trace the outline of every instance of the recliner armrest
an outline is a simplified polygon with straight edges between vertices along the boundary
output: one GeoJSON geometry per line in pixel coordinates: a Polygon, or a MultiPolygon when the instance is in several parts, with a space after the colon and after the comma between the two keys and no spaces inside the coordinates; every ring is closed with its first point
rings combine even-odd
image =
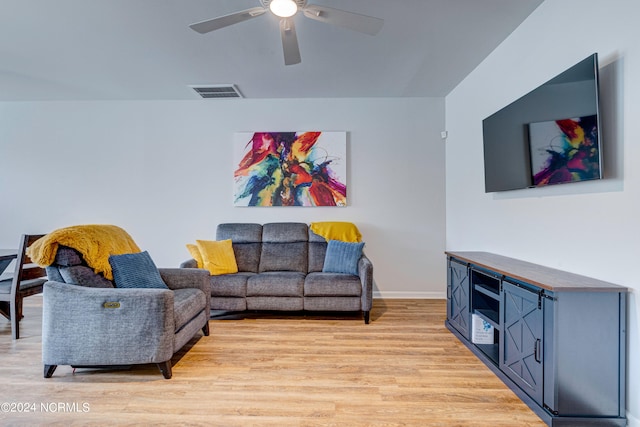
{"type": "Polygon", "coordinates": [[[210,308],[211,288],[209,271],[204,269],[190,268],[159,268],[160,275],[169,288],[173,290],[187,288],[197,288],[202,290],[207,298],[207,303],[206,312],[209,313],[210,308]]]}

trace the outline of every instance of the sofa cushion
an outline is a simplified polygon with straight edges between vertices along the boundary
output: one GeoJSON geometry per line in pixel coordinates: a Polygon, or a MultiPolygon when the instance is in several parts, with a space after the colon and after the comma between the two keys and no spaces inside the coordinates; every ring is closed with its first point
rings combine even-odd
{"type": "Polygon", "coordinates": [[[56,280],[75,285],[88,287],[103,288],[112,288],[114,287],[113,283],[105,278],[101,275],[94,272],[93,269],[83,265],[74,265],[72,266],[55,268],[55,267],[47,268],[47,274],[50,270],[57,270],[60,277],[53,275],[55,277],[50,277],[50,280],[56,280]]]}
{"type": "Polygon", "coordinates": [[[293,271],[303,273],[307,273],[308,269],[308,226],[303,223],[270,223],[263,225],[262,248],[259,271],[261,272],[282,271],[293,271]]]}
{"type": "Polygon", "coordinates": [[[53,265],[46,267],[47,275],[50,280],[57,281],[80,286],[102,288],[114,288],[113,282],[107,279],[101,274],[96,273],[92,268],[88,267],[81,254],[76,250],[67,246],[59,245],[56,254],[53,265]]]}
{"type": "Polygon", "coordinates": [[[289,223],[283,222],[281,223],[269,223],[263,225],[262,242],[265,243],[280,243],[303,242],[308,242],[308,226],[304,223],[289,223]]]}
{"type": "Polygon", "coordinates": [[[232,239],[233,245],[233,249],[235,254],[238,270],[241,272],[247,272],[258,273],[260,260],[261,248],[261,243],[235,243],[232,239]]]}
{"type": "Polygon", "coordinates": [[[338,297],[325,296],[321,297],[304,297],[304,310],[313,311],[357,311],[362,309],[361,301],[361,297],[356,297],[342,296],[338,297]]]}
{"type": "Polygon", "coordinates": [[[202,256],[203,264],[203,268],[209,271],[211,275],[230,274],[239,272],[238,271],[236,260],[231,239],[219,241],[195,240],[202,256]]]}
{"type": "Polygon", "coordinates": [[[308,271],[309,273],[314,272],[320,272],[322,271],[326,254],[327,242],[325,238],[309,230],[308,257],[309,255],[308,271]]]}
{"type": "Polygon", "coordinates": [[[338,273],[319,273],[317,272],[308,274],[305,279],[304,288],[304,293],[305,297],[310,296],[360,296],[362,291],[362,286],[359,277],[354,275],[338,273]]]}
{"type": "Polygon", "coordinates": [[[192,288],[174,289],[174,314],[175,330],[177,331],[192,319],[198,315],[206,306],[206,297],[200,289],[192,288]]]}
{"type": "Polygon", "coordinates": [[[231,239],[239,272],[250,272],[257,273],[259,270],[259,266],[261,250],[262,232],[262,225],[253,223],[225,223],[217,225],[216,240],[222,240],[231,239]]]}
{"type": "Polygon", "coordinates": [[[334,240],[330,240],[328,244],[323,268],[322,272],[343,273],[357,275],[358,273],[358,262],[362,255],[362,249],[365,243],[352,243],[334,240]]]}
{"type": "Polygon", "coordinates": [[[49,281],[65,282],[63,278],[60,274],[59,270],[57,266],[46,266],[45,268],[47,277],[49,281]]]}
{"type": "Polygon", "coordinates": [[[151,288],[168,289],[167,285],[163,281],[158,270],[147,251],[142,252],[118,255],[110,255],[109,260],[113,274],[115,286],[119,288],[151,288]]]}
{"type": "Polygon", "coordinates": [[[211,296],[230,297],[246,297],[247,282],[250,277],[255,275],[255,273],[243,272],[225,275],[211,276],[210,280],[211,284],[211,296]]]}
{"type": "Polygon", "coordinates": [[[230,239],[235,243],[258,243],[262,241],[262,225],[253,223],[225,223],[217,225],[216,236],[216,240],[223,240],[230,239]]]}
{"type": "Polygon", "coordinates": [[[247,284],[247,296],[280,296],[303,297],[305,274],[297,272],[265,272],[249,277],[247,284]]]}
{"type": "Polygon", "coordinates": [[[242,297],[211,297],[211,309],[218,311],[243,311],[247,310],[246,298],[242,297]]]}
{"type": "Polygon", "coordinates": [[[263,243],[261,255],[259,272],[273,272],[284,271],[306,273],[308,269],[308,246],[306,242],[297,242],[293,243],[263,243]]]}
{"type": "Polygon", "coordinates": [[[82,265],[86,265],[80,253],[74,249],[63,245],[59,245],[55,256],[53,265],[66,266],[82,265]]]}
{"type": "Polygon", "coordinates": [[[304,298],[302,297],[265,296],[246,297],[246,305],[248,310],[266,310],[289,311],[300,311],[304,309],[304,298]]]}

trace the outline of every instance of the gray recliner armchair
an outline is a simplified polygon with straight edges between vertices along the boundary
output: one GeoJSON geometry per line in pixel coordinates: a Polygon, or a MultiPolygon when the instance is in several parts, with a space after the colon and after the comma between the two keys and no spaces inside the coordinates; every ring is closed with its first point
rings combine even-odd
{"type": "Polygon", "coordinates": [[[111,282],[88,267],[78,252],[71,248],[60,246],[54,264],[47,267],[48,282],[44,284],[43,301],[42,354],[45,378],[50,378],[58,365],[70,365],[76,367],[116,366],[155,363],[166,379],[171,378],[171,357],[200,331],[209,336],[210,294],[209,275],[207,271],[195,269],[158,269],[163,280],[169,289],[147,289],[113,288],[111,282]]]}

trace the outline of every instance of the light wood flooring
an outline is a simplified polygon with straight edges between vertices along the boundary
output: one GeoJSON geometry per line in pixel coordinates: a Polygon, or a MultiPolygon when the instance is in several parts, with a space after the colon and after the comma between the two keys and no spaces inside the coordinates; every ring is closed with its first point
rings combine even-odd
{"type": "Polygon", "coordinates": [[[59,366],[52,379],[43,379],[41,360],[41,295],[25,299],[20,339],[12,342],[9,322],[0,317],[0,402],[14,403],[12,410],[26,404],[30,412],[0,412],[0,425],[157,425],[266,426],[542,426],[546,425],[444,327],[445,300],[375,300],[370,325],[365,325],[360,316],[323,316],[256,313],[210,320],[210,337],[196,336],[173,360],[173,379],[165,380],[154,365],[135,366],[128,370],[88,370],[59,366]]]}

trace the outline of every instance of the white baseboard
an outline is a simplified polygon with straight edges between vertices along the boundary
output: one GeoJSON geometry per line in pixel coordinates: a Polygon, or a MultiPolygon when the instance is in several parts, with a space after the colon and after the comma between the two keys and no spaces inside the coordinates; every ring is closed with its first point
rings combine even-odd
{"type": "Polygon", "coordinates": [[[627,417],[627,427],[640,427],[640,419],[631,415],[628,411],[626,415],[627,417]]]}
{"type": "Polygon", "coordinates": [[[391,292],[381,291],[373,291],[373,299],[446,299],[446,292],[397,292],[389,291],[391,292]]]}

